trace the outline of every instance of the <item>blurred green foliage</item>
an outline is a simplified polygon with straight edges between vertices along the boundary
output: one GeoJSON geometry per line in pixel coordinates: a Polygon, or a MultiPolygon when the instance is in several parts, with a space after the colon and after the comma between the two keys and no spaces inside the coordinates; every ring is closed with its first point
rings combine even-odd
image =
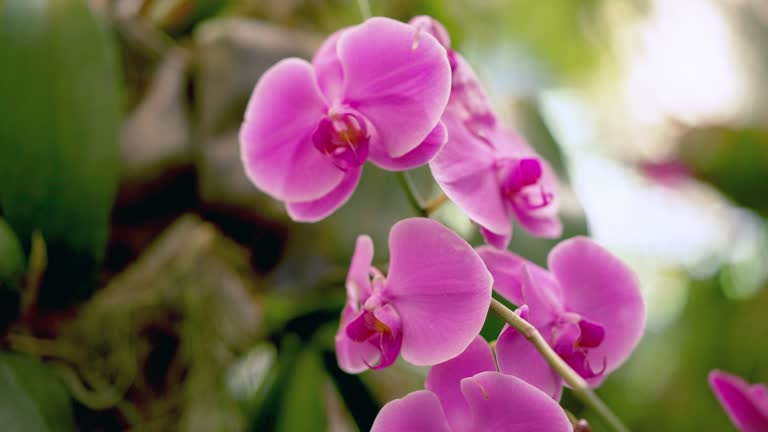
{"type": "Polygon", "coordinates": [[[768,216],[768,157],[768,130],[759,128],[734,128],[723,125],[691,130],[682,139],[681,157],[691,169],[695,175],[712,184],[740,205],[758,210],[765,216],[768,216]]]}
{"type": "Polygon", "coordinates": [[[78,430],[75,424],[71,402],[67,390],[57,375],[37,359],[31,356],[9,353],[0,353],[0,419],[2,419],[2,429],[7,432],[73,432],[78,430]]]}
{"type": "Polygon", "coordinates": [[[24,253],[20,243],[14,232],[4,219],[0,218],[0,329],[4,329],[8,323],[15,319],[20,308],[20,295],[22,279],[26,265],[24,253]]]}
{"type": "Polygon", "coordinates": [[[121,117],[120,78],[116,53],[107,27],[94,14],[85,0],[6,0],[0,4],[0,50],[3,54],[3,65],[0,69],[0,183],[0,208],[28,251],[33,231],[40,230],[47,245],[48,264],[40,299],[43,304],[55,304],[86,295],[91,288],[92,277],[104,252],[109,230],[109,217],[118,181],[118,132],[121,117]]]}

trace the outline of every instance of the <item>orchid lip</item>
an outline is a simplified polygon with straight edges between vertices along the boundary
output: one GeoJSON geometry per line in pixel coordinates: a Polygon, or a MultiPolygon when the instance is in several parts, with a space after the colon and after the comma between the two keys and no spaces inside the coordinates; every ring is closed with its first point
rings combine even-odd
{"type": "Polygon", "coordinates": [[[607,359],[603,357],[603,363],[601,369],[595,370],[586,357],[590,348],[598,348],[602,343],[605,336],[605,328],[601,325],[584,318],[574,313],[566,313],[561,316],[560,322],[556,324],[553,334],[554,342],[554,348],[558,355],[581,376],[586,379],[598,377],[605,373],[607,366],[607,359]]]}
{"type": "Polygon", "coordinates": [[[312,135],[312,141],[316,149],[330,159],[336,167],[345,172],[363,165],[368,157],[368,147],[370,139],[365,120],[362,116],[351,112],[340,111],[336,112],[331,111],[328,115],[321,119],[312,135]]]}
{"type": "Polygon", "coordinates": [[[502,194],[511,204],[529,211],[543,209],[554,201],[554,195],[545,189],[541,182],[543,174],[543,167],[541,162],[538,158],[533,157],[529,158],[508,159],[498,162],[502,194]]]}

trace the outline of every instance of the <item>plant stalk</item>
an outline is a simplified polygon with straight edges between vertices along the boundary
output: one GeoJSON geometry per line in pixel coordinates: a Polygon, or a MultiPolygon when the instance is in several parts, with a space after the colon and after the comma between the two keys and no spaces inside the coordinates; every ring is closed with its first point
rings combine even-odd
{"type": "Polygon", "coordinates": [[[410,205],[417,214],[422,217],[427,217],[429,214],[427,210],[422,206],[420,198],[419,198],[407,172],[397,172],[396,174],[398,182],[403,190],[410,205]]]}
{"type": "Polygon", "coordinates": [[[433,214],[436,211],[444,204],[449,201],[448,197],[445,193],[441,193],[440,195],[426,202],[423,207],[425,212],[429,215],[433,214]]]}
{"type": "Polygon", "coordinates": [[[367,20],[367,19],[371,18],[371,9],[368,0],[358,0],[358,4],[363,20],[367,20]]]}
{"type": "Polygon", "coordinates": [[[629,432],[629,430],[601,399],[590,389],[586,381],[579,375],[553,350],[535,327],[498,301],[492,298],[490,308],[497,316],[521,333],[529,342],[533,344],[545,360],[564,380],[570,387],[575,396],[593,410],[616,432],[629,432]]]}

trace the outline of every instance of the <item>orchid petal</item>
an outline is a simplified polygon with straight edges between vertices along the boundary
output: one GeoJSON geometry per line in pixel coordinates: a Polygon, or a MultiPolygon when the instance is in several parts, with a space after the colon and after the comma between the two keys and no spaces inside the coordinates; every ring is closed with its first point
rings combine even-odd
{"type": "Polygon", "coordinates": [[[348,201],[356,188],[361,175],[361,167],[347,172],[341,182],[333,189],[324,196],[314,200],[305,202],[288,202],[286,205],[288,214],[294,221],[301,222],[316,222],[323,219],[331,214],[348,201]]]}
{"type": "Polygon", "coordinates": [[[562,303],[560,289],[556,280],[551,273],[537,265],[511,252],[487,246],[481,246],[476,249],[494,278],[494,290],[516,305],[521,306],[527,303],[523,295],[522,282],[522,273],[523,267],[527,268],[531,279],[536,281],[542,290],[546,290],[553,295],[558,303],[562,303]]]}
{"type": "Polygon", "coordinates": [[[509,228],[509,232],[505,233],[496,233],[491,231],[482,225],[478,225],[482,236],[485,242],[489,245],[500,250],[504,250],[508,247],[512,237],[512,226],[510,223],[509,228]]]}
{"type": "Polygon", "coordinates": [[[357,239],[349,270],[346,281],[346,287],[348,300],[358,305],[363,302],[370,296],[372,289],[370,279],[370,270],[374,254],[374,247],[372,239],[366,235],[360,235],[357,239]]]}
{"type": "Polygon", "coordinates": [[[426,390],[411,392],[403,398],[391,401],[384,406],[377,416],[370,432],[401,432],[408,431],[431,432],[451,432],[444,412],[436,395],[426,390]]]}
{"type": "MultiPolygon", "coordinates": [[[[563,312],[562,304],[555,292],[547,287],[546,283],[540,283],[540,279],[534,277],[534,273],[529,269],[528,265],[523,265],[520,272],[520,279],[522,292],[525,304],[530,309],[528,322],[538,328],[547,338],[547,332],[552,324],[563,312]]],[[[545,282],[549,278],[542,278],[545,282]]]]}
{"type": "Polygon", "coordinates": [[[352,27],[345,27],[333,33],[325,40],[312,59],[312,65],[316,74],[318,86],[326,98],[330,105],[334,105],[340,101],[343,95],[343,69],[337,51],[338,41],[342,34],[352,27]]]}
{"type": "Polygon", "coordinates": [[[402,357],[415,365],[430,365],[443,362],[458,355],[466,349],[482,328],[490,304],[492,279],[481,259],[466,241],[436,221],[424,218],[411,218],[399,222],[391,229],[389,241],[391,259],[387,285],[389,301],[402,317],[403,332],[402,357]]]}
{"type": "MultiPolygon", "coordinates": [[[[618,368],[629,356],[641,338],[645,320],[645,307],[637,279],[632,271],[617,258],[593,241],[584,237],[577,237],[561,242],[551,251],[548,260],[550,269],[560,284],[565,308],[589,320],[600,324],[605,330],[604,338],[600,346],[588,350],[587,362],[594,365],[606,364],[606,374],[618,368]]],[[[593,386],[598,384],[603,380],[600,376],[587,381],[593,386]]]]}
{"type": "Polygon", "coordinates": [[[397,158],[407,154],[421,144],[437,124],[449,99],[451,73],[445,49],[430,35],[422,33],[416,41],[416,29],[410,25],[386,18],[375,17],[343,33],[338,42],[337,50],[344,72],[344,102],[361,112],[374,126],[377,132],[371,141],[371,148],[379,146],[391,157],[397,158]]]}
{"type": "Polygon", "coordinates": [[[323,197],[336,187],[343,179],[344,173],[313,147],[310,136],[327,109],[315,82],[312,67],[304,60],[291,58],[279,62],[263,74],[256,86],[250,100],[240,132],[241,156],[249,179],[261,190],[277,199],[287,201],[308,201],[323,197]]]}
{"type": "Polygon", "coordinates": [[[438,21],[427,15],[421,15],[411,18],[408,22],[408,24],[415,27],[419,30],[427,33],[433,36],[441,45],[447,49],[451,47],[450,35],[444,26],[438,21]]]}
{"type": "Polygon", "coordinates": [[[435,393],[438,397],[452,427],[456,431],[472,430],[472,416],[461,389],[461,381],[478,373],[497,370],[493,354],[488,343],[482,337],[477,336],[464,352],[452,359],[434,366],[430,370],[425,381],[425,388],[435,393]]]}
{"type": "MultiPolygon", "coordinates": [[[[496,350],[499,372],[515,376],[536,387],[558,402],[562,394],[563,380],[549,365],[530,341],[525,338],[520,332],[506,324],[497,340],[496,350]]],[[[515,312],[524,319],[528,319],[527,306],[523,306],[515,312]]]]}
{"type": "Polygon", "coordinates": [[[386,152],[377,147],[371,148],[369,155],[369,160],[380,168],[392,171],[399,171],[406,170],[418,167],[427,163],[434,158],[446,143],[448,138],[447,131],[443,123],[439,122],[437,125],[421,144],[401,157],[395,158],[390,157],[386,152]]]}
{"type": "Polygon", "coordinates": [[[495,162],[490,144],[468,130],[457,111],[448,109],[442,117],[448,131],[448,141],[445,146],[430,163],[430,168],[435,179],[448,197],[474,221],[492,232],[501,235],[511,234],[511,220],[503,201],[495,167],[495,162]]]}
{"type": "Polygon", "coordinates": [[[737,376],[713,369],[708,376],[709,383],[715,395],[735,425],[743,432],[761,432],[768,431],[768,402],[753,391],[749,384],[737,376]]]}
{"type": "Polygon", "coordinates": [[[495,372],[484,372],[462,380],[461,385],[462,391],[473,414],[473,431],[494,432],[572,432],[572,425],[561,407],[547,395],[535,387],[516,377],[495,372]]]}

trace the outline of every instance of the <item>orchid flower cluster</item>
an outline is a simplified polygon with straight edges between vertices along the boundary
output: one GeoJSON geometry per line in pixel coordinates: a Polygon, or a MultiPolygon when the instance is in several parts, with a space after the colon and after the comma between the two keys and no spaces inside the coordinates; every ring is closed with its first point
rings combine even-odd
{"type": "MultiPolygon", "coordinates": [[[[558,403],[564,387],[595,388],[627,360],[643,335],[645,307],[636,277],[626,265],[588,237],[566,239],[552,249],[545,269],[507,250],[512,234],[513,222],[537,237],[558,238],[563,230],[558,214],[558,181],[552,168],[520,136],[500,123],[471,65],[451,47],[450,37],[440,22],[422,15],[404,23],[379,16],[330,35],[310,62],[292,57],[276,64],[261,76],[250,99],[240,133],[241,153],[246,173],[257,188],[284,203],[293,221],[316,222],[333,213],[352,196],[367,161],[387,171],[404,171],[427,164],[443,193],[477,225],[487,244],[475,249],[454,232],[430,218],[409,218],[394,224],[389,234],[389,265],[386,273],[373,266],[374,246],[370,236],[359,235],[346,280],[347,299],[334,342],[339,366],[349,374],[389,367],[400,357],[413,365],[430,366],[424,388],[385,405],[374,422],[373,431],[570,431],[575,427],[558,403]],[[491,345],[480,336],[494,292],[516,307],[504,329],[491,345]],[[532,331],[522,331],[516,322],[526,323],[532,331]]],[[[768,395],[764,386],[750,386],[736,377],[714,371],[709,382],[739,428],[748,432],[768,430],[768,395]]]]}

